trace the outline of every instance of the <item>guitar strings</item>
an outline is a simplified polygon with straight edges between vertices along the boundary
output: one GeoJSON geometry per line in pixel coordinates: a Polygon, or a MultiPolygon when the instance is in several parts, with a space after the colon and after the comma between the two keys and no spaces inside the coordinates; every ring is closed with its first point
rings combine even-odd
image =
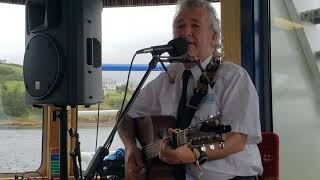
{"type": "MultiPolygon", "coordinates": [[[[154,142],[153,142],[141,148],[144,152],[145,156],[147,160],[157,156],[158,155],[160,150],[160,146],[161,140],[159,140],[154,142]]],[[[188,135],[190,131],[188,130],[191,128],[186,128],[188,129],[183,130],[180,132],[176,133],[177,145],[178,147],[186,143],[188,140],[187,133],[188,135]]]]}
{"type": "MultiPolygon", "coordinates": [[[[199,128],[202,123],[205,122],[218,120],[218,122],[220,122],[221,114],[219,117],[219,115],[217,116],[208,118],[207,120],[197,123],[181,131],[176,133],[177,147],[178,147],[189,142],[193,143],[191,142],[195,139],[192,139],[192,137],[188,137],[188,133],[189,135],[191,131],[191,129],[198,128],[199,128]]],[[[160,151],[160,146],[161,140],[160,140],[153,142],[143,147],[142,148],[142,149],[147,160],[152,158],[158,156],[158,155],[160,151]]],[[[206,137],[209,138],[209,137],[210,136],[206,137]]],[[[199,139],[202,137],[198,138],[199,139]]]]}

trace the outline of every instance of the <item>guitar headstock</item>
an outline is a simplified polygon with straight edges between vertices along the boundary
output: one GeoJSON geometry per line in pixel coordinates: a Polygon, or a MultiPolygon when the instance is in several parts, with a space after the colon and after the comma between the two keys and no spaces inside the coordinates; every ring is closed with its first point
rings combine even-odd
{"type": "Polygon", "coordinates": [[[224,144],[222,143],[224,142],[223,135],[224,134],[231,131],[231,126],[229,125],[225,125],[221,124],[221,121],[222,115],[218,115],[216,116],[209,116],[208,118],[201,122],[193,125],[190,127],[183,130],[177,129],[176,129],[172,140],[175,140],[177,146],[180,146],[184,144],[188,144],[194,147],[198,147],[205,148],[205,144],[210,145],[208,146],[212,149],[214,148],[214,144],[218,143],[218,148],[223,148],[224,144]]]}
{"type": "Polygon", "coordinates": [[[223,134],[231,131],[231,126],[229,125],[225,125],[221,123],[222,115],[220,114],[215,116],[210,115],[208,118],[185,129],[185,130],[189,132],[190,135],[194,136],[198,136],[202,134],[207,135],[205,134],[212,135],[221,135],[223,134]]]}

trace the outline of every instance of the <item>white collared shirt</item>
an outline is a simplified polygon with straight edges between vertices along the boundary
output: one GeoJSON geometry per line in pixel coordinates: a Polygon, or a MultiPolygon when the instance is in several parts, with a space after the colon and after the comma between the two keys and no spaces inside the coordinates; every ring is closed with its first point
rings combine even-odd
{"type": "MultiPolygon", "coordinates": [[[[225,180],[233,178],[235,176],[249,176],[261,174],[263,170],[260,155],[257,144],[261,142],[261,133],[259,113],[259,105],[257,92],[247,72],[241,67],[230,62],[223,62],[218,69],[214,78],[215,84],[213,88],[208,87],[208,94],[204,97],[199,110],[197,110],[191,123],[197,123],[211,115],[215,115],[219,113],[223,114],[222,123],[232,127],[232,132],[242,133],[247,135],[247,143],[243,151],[230,155],[222,159],[216,160],[208,161],[202,165],[203,173],[202,180],[206,179],[225,180]]],[[[170,64],[168,67],[168,72],[175,82],[171,84],[165,71],[143,88],[127,114],[133,118],[151,115],[171,115],[176,117],[177,111],[182,89],[182,74],[185,68],[180,62],[179,64],[170,64]]],[[[188,101],[190,98],[193,87],[201,74],[200,68],[196,66],[191,69],[192,77],[189,81],[188,88],[188,101]]],[[[199,172],[193,164],[186,166],[187,174],[187,179],[192,179],[198,176],[199,172]]],[[[210,62],[211,56],[200,64],[204,67],[210,62]]]]}

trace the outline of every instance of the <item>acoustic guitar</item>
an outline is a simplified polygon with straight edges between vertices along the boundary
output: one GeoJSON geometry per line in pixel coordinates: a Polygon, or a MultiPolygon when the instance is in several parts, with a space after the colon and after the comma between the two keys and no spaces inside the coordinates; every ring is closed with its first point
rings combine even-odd
{"type": "Polygon", "coordinates": [[[174,179],[174,166],[165,163],[161,161],[158,157],[160,150],[160,145],[163,134],[169,137],[171,145],[175,148],[183,145],[188,144],[196,148],[201,147],[205,152],[205,144],[210,144],[210,148],[215,148],[214,144],[218,143],[218,148],[223,148],[223,138],[222,134],[226,133],[231,131],[231,126],[221,124],[221,115],[217,115],[219,116],[214,116],[207,119],[186,129],[175,129],[173,134],[169,135],[166,131],[167,128],[175,128],[176,119],[172,116],[150,116],[136,119],[135,122],[136,130],[137,134],[137,138],[141,146],[142,151],[147,169],[147,179],[153,179],[151,180],[162,179],[174,179]]]}

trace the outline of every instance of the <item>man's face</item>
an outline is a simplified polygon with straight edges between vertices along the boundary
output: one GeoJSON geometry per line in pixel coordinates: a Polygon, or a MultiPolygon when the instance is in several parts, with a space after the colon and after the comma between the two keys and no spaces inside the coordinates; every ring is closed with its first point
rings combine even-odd
{"type": "Polygon", "coordinates": [[[188,54],[191,56],[200,60],[204,60],[213,53],[216,40],[216,33],[214,33],[210,27],[209,19],[207,11],[202,8],[194,8],[190,9],[185,9],[180,12],[176,18],[174,22],[173,29],[173,35],[175,39],[181,37],[186,38],[189,43],[188,48],[188,54]]]}

